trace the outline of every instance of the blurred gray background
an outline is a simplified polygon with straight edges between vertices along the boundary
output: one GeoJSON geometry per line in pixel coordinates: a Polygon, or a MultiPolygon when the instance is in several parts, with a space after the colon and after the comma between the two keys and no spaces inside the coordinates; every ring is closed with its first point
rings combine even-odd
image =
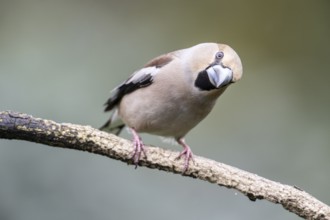
{"type": "MultiPolygon", "coordinates": [[[[186,137],[195,154],[214,159],[286,184],[297,185],[325,203],[330,204],[330,160],[330,100],[329,95],[330,45],[330,4],[328,0],[256,1],[233,0],[229,1],[166,1],[44,0],[0,0],[0,110],[13,110],[61,122],[68,122],[98,127],[106,121],[110,114],[104,114],[102,105],[109,96],[111,90],[151,58],[170,51],[187,47],[203,42],[220,42],[230,44],[240,54],[244,67],[243,79],[229,88],[219,100],[213,112],[186,137]]],[[[73,219],[151,219],[300,219],[277,205],[264,201],[252,202],[236,191],[216,186],[205,182],[145,168],[136,169],[123,163],[93,154],[57,148],[21,141],[0,140],[0,220],[73,219]]],[[[143,135],[145,143],[178,150],[182,148],[161,142],[158,137],[143,135]]],[[[125,131],[123,137],[130,138],[125,131]]]]}

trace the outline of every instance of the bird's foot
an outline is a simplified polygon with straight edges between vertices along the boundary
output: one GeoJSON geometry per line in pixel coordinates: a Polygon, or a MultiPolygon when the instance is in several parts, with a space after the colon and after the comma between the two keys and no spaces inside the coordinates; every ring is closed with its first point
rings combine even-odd
{"type": "Polygon", "coordinates": [[[134,146],[132,159],[135,166],[135,170],[137,168],[139,160],[140,160],[142,153],[146,158],[146,150],[143,143],[141,138],[136,131],[132,128],[130,129],[133,135],[133,146],[134,146]]]}
{"type": "Polygon", "coordinates": [[[183,138],[179,138],[181,139],[177,139],[177,142],[181,145],[182,145],[184,149],[179,155],[176,159],[180,159],[183,155],[185,159],[184,164],[183,172],[181,173],[185,173],[188,169],[189,165],[189,161],[191,160],[194,161],[193,154],[192,150],[190,148],[185,142],[183,138]]]}

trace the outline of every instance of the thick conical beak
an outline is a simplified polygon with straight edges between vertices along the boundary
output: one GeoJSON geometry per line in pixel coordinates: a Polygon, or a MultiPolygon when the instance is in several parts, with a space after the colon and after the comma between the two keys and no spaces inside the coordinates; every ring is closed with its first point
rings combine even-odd
{"type": "Polygon", "coordinates": [[[227,85],[232,82],[233,76],[232,70],[229,68],[223,67],[223,66],[219,64],[220,65],[216,64],[218,65],[213,65],[209,67],[206,71],[208,75],[210,81],[216,88],[220,88],[227,85]]]}

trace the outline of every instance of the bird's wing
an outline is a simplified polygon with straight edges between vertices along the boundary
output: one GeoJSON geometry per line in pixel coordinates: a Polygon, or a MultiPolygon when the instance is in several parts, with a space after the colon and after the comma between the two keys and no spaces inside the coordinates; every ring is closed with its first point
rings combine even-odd
{"type": "Polygon", "coordinates": [[[154,77],[159,71],[163,67],[171,62],[174,58],[174,53],[170,53],[158,57],[150,61],[141,69],[135,72],[124,82],[118,86],[112,91],[112,95],[105,104],[105,111],[109,111],[114,110],[111,116],[107,122],[99,130],[104,130],[118,135],[122,129],[125,125],[118,116],[118,111],[117,106],[125,95],[135,91],[140,88],[146,87],[152,84],[154,77]]]}
{"type": "Polygon", "coordinates": [[[154,76],[158,73],[161,68],[170,63],[173,59],[174,58],[172,54],[170,53],[171,54],[166,54],[156,58],[147,63],[143,68],[135,72],[124,82],[118,86],[112,91],[113,95],[109,98],[105,104],[105,111],[109,111],[113,109],[121,100],[125,95],[130,93],[140,88],[146,87],[152,84],[153,82],[154,76]]]}

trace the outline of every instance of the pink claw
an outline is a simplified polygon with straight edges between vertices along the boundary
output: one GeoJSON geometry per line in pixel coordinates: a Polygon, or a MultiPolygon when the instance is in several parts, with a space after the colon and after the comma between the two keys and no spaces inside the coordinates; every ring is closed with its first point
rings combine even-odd
{"type": "Polygon", "coordinates": [[[139,160],[140,160],[141,156],[143,153],[146,158],[146,150],[143,143],[141,138],[136,131],[132,128],[130,128],[131,131],[133,135],[133,139],[134,151],[132,158],[133,162],[135,165],[135,169],[137,168],[139,160]]]}
{"type": "Polygon", "coordinates": [[[192,160],[193,160],[193,154],[191,149],[190,148],[185,142],[183,138],[179,138],[178,140],[177,138],[177,142],[181,145],[182,145],[184,149],[179,155],[177,158],[178,159],[180,159],[183,155],[185,158],[184,166],[183,173],[185,173],[186,172],[189,166],[189,161],[192,160]]]}

